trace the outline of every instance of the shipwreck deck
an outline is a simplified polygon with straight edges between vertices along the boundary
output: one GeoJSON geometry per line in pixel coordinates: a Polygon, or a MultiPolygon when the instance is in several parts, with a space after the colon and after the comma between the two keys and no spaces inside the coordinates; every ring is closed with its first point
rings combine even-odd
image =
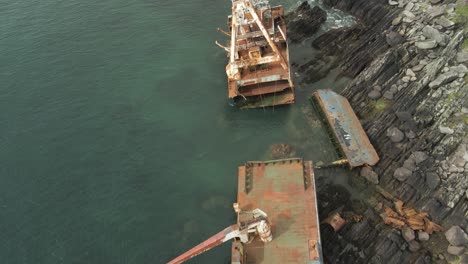
{"type": "Polygon", "coordinates": [[[303,162],[301,158],[284,160],[261,162],[249,162],[244,166],[239,167],[238,174],[238,202],[242,211],[248,211],[256,208],[260,208],[267,213],[272,227],[273,240],[265,245],[257,238],[252,242],[243,246],[246,257],[246,263],[267,263],[272,264],[305,263],[309,264],[322,263],[320,235],[316,196],[315,191],[315,182],[312,161],[303,162]]]}

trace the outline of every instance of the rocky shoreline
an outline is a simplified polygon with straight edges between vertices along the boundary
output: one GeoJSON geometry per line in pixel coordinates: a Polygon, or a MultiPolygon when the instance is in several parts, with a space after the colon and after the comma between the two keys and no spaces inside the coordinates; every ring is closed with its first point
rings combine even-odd
{"type": "MultiPolygon", "coordinates": [[[[468,31],[458,10],[467,6],[465,1],[435,0],[323,0],[325,5],[347,12],[355,16],[359,22],[352,27],[333,29],[317,37],[311,45],[320,52],[309,62],[295,67],[307,75],[316,77],[303,80],[309,82],[322,78],[332,69],[338,67],[344,75],[354,78],[342,92],[350,101],[381,158],[380,162],[372,169],[364,168],[359,174],[368,180],[366,188],[379,189],[366,201],[351,201],[344,190],[324,184],[317,195],[323,202],[319,209],[322,219],[332,212],[341,209],[328,206],[334,201],[347,201],[343,214],[351,214],[345,227],[336,234],[325,225],[322,229],[324,256],[329,263],[468,263],[468,183],[468,88],[466,75],[468,71],[468,31]],[[383,223],[381,215],[382,208],[392,203],[388,196],[398,199],[420,211],[427,212],[431,219],[443,227],[445,231],[429,236],[420,232],[397,230],[383,223]]],[[[323,12],[304,3],[298,10],[288,15],[289,34],[297,41],[312,36],[324,21],[323,12]]]]}

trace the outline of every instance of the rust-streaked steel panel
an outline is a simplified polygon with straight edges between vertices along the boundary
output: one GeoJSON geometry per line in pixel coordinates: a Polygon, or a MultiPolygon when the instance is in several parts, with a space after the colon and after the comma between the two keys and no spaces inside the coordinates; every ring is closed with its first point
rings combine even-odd
{"type": "Polygon", "coordinates": [[[245,212],[259,207],[267,214],[272,228],[273,240],[265,245],[257,237],[251,243],[245,244],[243,248],[246,258],[246,263],[290,264],[313,263],[322,263],[321,245],[314,174],[312,162],[299,159],[282,160],[259,162],[249,162],[238,168],[238,201],[240,208],[245,212]]]}
{"type": "Polygon", "coordinates": [[[326,119],[332,130],[339,144],[351,167],[356,167],[364,165],[374,165],[379,161],[379,157],[373,146],[370,142],[358,119],[346,98],[330,90],[317,90],[314,94],[315,98],[324,114],[326,119]]]}

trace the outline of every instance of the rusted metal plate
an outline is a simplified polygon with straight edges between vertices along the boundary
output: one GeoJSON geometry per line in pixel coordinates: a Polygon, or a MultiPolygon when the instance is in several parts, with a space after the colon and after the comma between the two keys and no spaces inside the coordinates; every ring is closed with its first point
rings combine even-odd
{"type": "Polygon", "coordinates": [[[249,162],[238,168],[238,202],[242,211],[248,211],[257,208],[261,208],[267,214],[271,224],[273,238],[271,242],[264,244],[257,238],[250,243],[243,245],[247,263],[287,264],[292,263],[322,263],[321,245],[313,166],[311,161],[304,162],[300,158],[283,160],[259,162],[249,162]]]}
{"type": "Polygon", "coordinates": [[[317,90],[314,94],[315,98],[324,114],[326,119],[332,130],[334,135],[340,146],[343,153],[346,157],[351,167],[356,167],[364,165],[375,165],[379,160],[379,156],[370,142],[358,119],[346,98],[330,90],[317,90]]]}

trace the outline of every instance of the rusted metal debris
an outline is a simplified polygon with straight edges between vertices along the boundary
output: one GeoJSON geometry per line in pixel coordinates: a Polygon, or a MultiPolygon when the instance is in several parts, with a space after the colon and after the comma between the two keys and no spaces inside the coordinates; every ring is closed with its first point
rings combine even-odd
{"type": "Polygon", "coordinates": [[[341,151],[345,156],[348,163],[352,168],[365,165],[373,166],[379,161],[379,157],[361,125],[358,119],[346,98],[330,90],[317,90],[314,94],[313,99],[318,103],[319,109],[323,114],[341,151]]]}
{"type": "Polygon", "coordinates": [[[322,222],[329,224],[333,228],[335,232],[337,232],[344,226],[346,222],[341,216],[339,213],[333,213],[322,222]]]}
{"type": "Polygon", "coordinates": [[[441,226],[429,220],[427,213],[423,213],[417,212],[414,208],[404,207],[402,200],[394,200],[394,206],[396,211],[389,207],[385,207],[384,211],[381,215],[384,221],[384,223],[390,225],[395,228],[402,230],[406,225],[410,228],[415,231],[422,230],[429,234],[444,230],[441,226]]]}
{"type": "Polygon", "coordinates": [[[226,72],[228,79],[228,97],[242,108],[254,108],[294,103],[295,98],[289,63],[289,52],[287,42],[286,24],[283,18],[284,12],[282,5],[271,7],[268,0],[232,0],[232,15],[228,17],[229,33],[220,29],[217,30],[229,36],[230,40],[226,47],[216,41],[217,45],[226,51],[229,61],[226,67],[226,72]]]}

